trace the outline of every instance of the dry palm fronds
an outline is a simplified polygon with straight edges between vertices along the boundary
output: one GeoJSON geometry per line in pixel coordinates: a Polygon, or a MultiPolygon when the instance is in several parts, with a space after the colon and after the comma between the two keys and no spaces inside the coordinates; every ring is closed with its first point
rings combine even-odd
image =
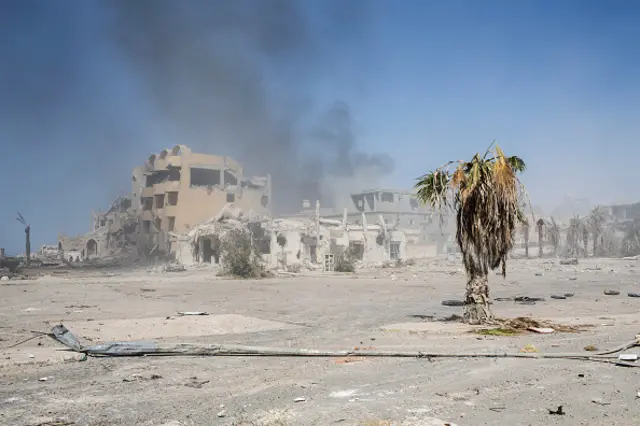
{"type": "Polygon", "coordinates": [[[463,254],[465,268],[470,275],[487,275],[489,269],[495,269],[502,265],[502,273],[506,276],[506,259],[515,242],[515,229],[518,224],[528,224],[522,209],[527,198],[525,189],[515,174],[526,169],[524,161],[516,156],[509,157],[497,146],[492,150],[493,143],[484,155],[476,154],[471,161],[463,161],[449,162],[436,170],[421,177],[416,185],[418,199],[443,213],[457,212],[457,242],[463,254]]]}
{"type": "Polygon", "coordinates": [[[527,330],[533,328],[551,328],[558,332],[572,333],[581,331],[588,326],[584,325],[579,326],[558,324],[550,321],[538,320],[528,317],[518,317],[510,319],[502,319],[498,320],[502,328],[516,330],[527,330]]]}

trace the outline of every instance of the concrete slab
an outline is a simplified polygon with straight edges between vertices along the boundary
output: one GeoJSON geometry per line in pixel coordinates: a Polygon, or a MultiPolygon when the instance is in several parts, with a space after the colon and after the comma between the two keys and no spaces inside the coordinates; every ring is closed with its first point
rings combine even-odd
{"type": "Polygon", "coordinates": [[[240,315],[229,314],[225,315],[191,316],[164,318],[166,317],[157,317],[137,319],[117,319],[94,321],[70,322],[64,324],[77,336],[94,341],[105,341],[152,340],[166,338],[174,338],[178,337],[183,340],[189,337],[218,335],[248,333],[264,331],[294,329],[300,326],[240,315]]]}

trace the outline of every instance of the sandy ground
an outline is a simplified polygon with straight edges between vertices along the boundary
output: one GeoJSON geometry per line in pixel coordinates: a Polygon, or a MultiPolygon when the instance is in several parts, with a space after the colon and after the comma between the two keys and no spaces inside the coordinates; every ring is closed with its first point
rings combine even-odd
{"type": "Polygon", "coordinates": [[[7,350],[10,345],[32,336],[31,330],[47,331],[61,321],[87,343],[113,340],[154,339],[169,342],[231,343],[291,347],[328,348],[420,349],[443,352],[517,352],[528,344],[543,352],[582,352],[587,344],[606,349],[630,341],[639,332],[640,298],[629,298],[626,293],[640,290],[638,261],[593,259],[574,266],[561,266],[554,260],[511,260],[506,280],[492,274],[492,297],[532,296],[547,299],[530,306],[507,301],[495,302],[494,311],[501,317],[530,316],[569,323],[594,325],[578,334],[526,334],[514,337],[491,337],[476,335],[460,324],[433,322],[423,316],[439,317],[461,312],[461,308],[442,306],[441,301],[461,297],[465,279],[460,267],[441,261],[407,268],[360,271],[353,276],[310,274],[256,281],[222,280],[205,271],[170,273],[139,271],[77,272],[27,281],[0,282],[0,424],[7,425],[334,425],[545,425],[636,425],[640,408],[640,369],[576,360],[481,359],[343,359],[244,357],[83,358],[67,351],[47,337],[39,337],[7,350]],[[207,311],[210,316],[178,318],[177,311],[207,311]],[[550,299],[550,294],[575,293],[566,300],[550,299]],[[563,406],[565,415],[550,415],[548,410],[563,406]],[[605,288],[621,291],[619,296],[604,296],[605,288]]]}

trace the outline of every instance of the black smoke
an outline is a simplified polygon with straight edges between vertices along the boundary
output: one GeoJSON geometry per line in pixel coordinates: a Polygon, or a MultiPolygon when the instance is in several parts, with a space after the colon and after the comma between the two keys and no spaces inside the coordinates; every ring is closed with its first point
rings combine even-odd
{"type": "Polygon", "coordinates": [[[74,149],[89,160],[102,160],[104,186],[124,172],[104,164],[108,152],[113,165],[138,151],[132,148],[143,145],[153,151],[183,143],[198,151],[236,157],[250,174],[272,173],[275,209],[281,212],[298,211],[301,199],[321,199],[325,205],[337,203],[333,187],[355,189],[393,171],[393,161],[387,156],[369,154],[358,149],[358,136],[347,104],[320,105],[311,87],[346,78],[366,80],[366,65],[355,71],[340,67],[346,57],[350,64],[366,61],[366,53],[372,48],[369,37],[374,17],[372,3],[365,0],[303,2],[292,0],[121,0],[51,1],[26,0],[1,2],[0,11],[3,61],[0,67],[0,112],[11,115],[14,133],[42,142],[45,129],[31,124],[40,117],[66,141],[64,149],[74,149]],[[104,100],[109,94],[109,79],[114,75],[126,80],[139,117],[126,116],[118,105],[104,100]]]}

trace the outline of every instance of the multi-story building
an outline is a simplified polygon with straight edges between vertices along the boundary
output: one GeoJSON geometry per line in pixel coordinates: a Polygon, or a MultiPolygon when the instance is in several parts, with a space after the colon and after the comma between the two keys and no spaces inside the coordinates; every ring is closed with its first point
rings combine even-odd
{"type": "Polygon", "coordinates": [[[257,216],[269,216],[271,209],[271,180],[269,175],[262,177],[246,177],[241,164],[229,157],[194,153],[187,146],[179,145],[172,149],[151,155],[144,165],[133,169],[133,196],[140,223],[141,242],[151,251],[156,250],[167,253],[173,251],[167,236],[169,232],[180,234],[186,233],[195,226],[217,214],[226,204],[233,203],[240,208],[257,216]]]}

